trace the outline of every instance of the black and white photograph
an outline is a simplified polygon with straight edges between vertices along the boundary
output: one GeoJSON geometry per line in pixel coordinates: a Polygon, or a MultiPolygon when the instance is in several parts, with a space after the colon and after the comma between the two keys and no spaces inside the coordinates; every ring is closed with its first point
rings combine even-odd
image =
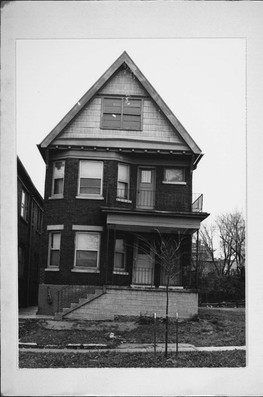
{"type": "MultiPolygon", "coordinates": [[[[9,234],[2,237],[2,339],[12,341],[13,353],[2,362],[6,376],[4,395],[124,395],[185,395],[202,394],[242,395],[237,379],[253,379],[253,395],[257,395],[263,385],[257,375],[251,375],[252,368],[259,371],[262,360],[259,345],[251,345],[251,325],[259,333],[262,310],[260,305],[255,321],[251,315],[260,296],[259,257],[253,265],[255,250],[250,250],[248,230],[250,208],[248,199],[254,158],[251,149],[257,139],[253,134],[254,122],[250,113],[250,87],[254,88],[248,67],[257,71],[258,65],[250,55],[255,49],[238,24],[234,25],[232,35],[230,26],[239,8],[227,7],[230,2],[122,2],[101,1],[31,2],[23,1],[3,4],[4,25],[3,100],[2,179],[2,225],[8,224],[6,214],[10,213],[9,234]],[[205,18],[209,14],[216,20],[217,6],[221,19],[228,8],[232,13],[224,33],[205,18]],[[208,26],[199,27],[190,11],[208,26]],[[8,368],[15,372],[16,385],[11,379],[8,368]],[[12,241],[12,252],[8,252],[6,241],[12,241]],[[6,272],[7,263],[12,264],[10,274],[6,272]],[[56,383],[45,383],[48,375],[56,383]],[[5,318],[11,323],[10,328],[3,324],[5,318]],[[230,381],[236,373],[236,387],[230,381]],[[9,35],[14,41],[11,47],[8,41],[9,35]],[[104,389],[102,378],[110,386],[104,389]],[[7,179],[12,169],[11,184],[7,179]],[[7,156],[12,159],[6,168],[7,156]],[[25,23],[32,20],[32,28],[25,23]],[[252,363],[252,352],[257,356],[252,363]],[[8,199],[9,189],[14,193],[8,199]],[[163,382],[157,383],[157,374],[163,382]],[[209,379],[211,372],[216,380],[209,379]]],[[[248,17],[244,10],[249,2],[243,2],[239,22],[248,17]]],[[[260,245],[260,238],[255,230],[251,247],[260,245]]],[[[255,15],[257,4],[252,2],[251,12],[255,15]]],[[[2,344],[2,353],[6,354],[6,344],[2,344]]]]}

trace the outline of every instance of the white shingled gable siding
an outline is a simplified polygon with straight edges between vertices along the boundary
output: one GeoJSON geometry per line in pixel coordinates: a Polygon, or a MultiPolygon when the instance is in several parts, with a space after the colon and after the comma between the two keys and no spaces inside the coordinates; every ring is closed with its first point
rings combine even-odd
{"type": "Polygon", "coordinates": [[[135,77],[129,70],[121,70],[108,81],[105,85],[99,92],[99,94],[106,94],[110,95],[114,94],[123,95],[131,95],[146,96],[147,93],[135,77]]]}
{"type": "Polygon", "coordinates": [[[118,130],[110,130],[100,129],[101,111],[101,103],[102,99],[99,97],[95,97],[86,107],[64,131],[56,141],[59,144],[59,138],[66,139],[91,138],[129,138],[129,139],[166,142],[183,143],[182,139],[179,136],[172,128],[168,122],[155,106],[150,99],[145,99],[143,105],[143,124],[142,131],[124,130],[126,131],[118,130]]]}
{"type": "Polygon", "coordinates": [[[132,95],[143,96],[142,123],[142,130],[127,130],[105,129],[100,129],[101,121],[101,116],[102,96],[97,96],[93,98],[55,140],[53,144],[59,144],[60,139],[94,139],[98,138],[103,139],[126,139],[139,141],[156,142],[164,142],[168,143],[179,144],[181,150],[187,150],[188,148],[179,135],[174,129],[146,92],[141,86],[137,79],[132,77],[127,70],[125,76],[123,71],[121,71],[116,75],[100,90],[99,95],[106,94],[132,95]]]}

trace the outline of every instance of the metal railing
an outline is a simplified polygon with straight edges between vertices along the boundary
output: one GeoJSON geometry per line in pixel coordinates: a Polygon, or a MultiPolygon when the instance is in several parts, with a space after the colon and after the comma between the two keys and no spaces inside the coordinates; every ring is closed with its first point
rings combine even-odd
{"type": "Polygon", "coordinates": [[[95,288],[87,286],[74,285],[64,286],[61,290],[60,289],[57,293],[57,313],[61,312],[64,308],[69,308],[71,305],[71,303],[78,303],[79,299],[82,298],[86,297],[87,294],[95,294],[95,288]]]}
{"type": "Polygon", "coordinates": [[[186,212],[202,212],[203,208],[203,194],[197,193],[190,194],[186,192],[182,193],[178,192],[165,192],[157,190],[135,189],[120,189],[118,188],[115,194],[112,192],[108,191],[106,197],[106,204],[110,206],[116,206],[116,200],[119,206],[132,209],[149,209],[186,212]]]}

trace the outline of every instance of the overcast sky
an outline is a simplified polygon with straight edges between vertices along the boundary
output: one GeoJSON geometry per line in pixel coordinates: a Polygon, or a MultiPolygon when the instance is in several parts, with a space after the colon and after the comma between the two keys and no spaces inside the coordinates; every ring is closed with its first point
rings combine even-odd
{"type": "Polygon", "coordinates": [[[193,193],[204,193],[204,210],[211,213],[210,222],[219,214],[237,209],[245,211],[246,137],[246,110],[245,39],[199,39],[108,39],[18,40],[16,44],[17,139],[17,152],[37,188],[42,195],[44,190],[45,164],[36,146],[40,143],[53,128],[125,49],[138,67],[154,87],[202,150],[204,154],[194,174],[194,182],[193,193]]]}

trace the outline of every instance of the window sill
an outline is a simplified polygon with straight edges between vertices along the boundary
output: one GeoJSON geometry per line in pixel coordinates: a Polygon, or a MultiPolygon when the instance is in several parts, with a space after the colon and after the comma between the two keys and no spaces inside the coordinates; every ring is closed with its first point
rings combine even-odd
{"type": "MultiPolygon", "coordinates": [[[[182,290],[185,288],[182,286],[173,286],[169,285],[169,289],[178,290],[182,290]]],[[[159,289],[165,289],[167,288],[166,285],[159,285],[159,289]]]]}
{"type": "Polygon", "coordinates": [[[129,273],[128,272],[120,271],[113,271],[113,274],[122,275],[129,275],[129,273]]]}
{"type": "Polygon", "coordinates": [[[93,200],[104,200],[104,197],[100,196],[95,196],[89,195],[85,196],[83,195],[79,195],[74,198],[78,199],[82,199],[93,200]]]}
{"type": "Polygon", "coordinates": [[[162,181],[163,184],[167,184],[180,185],[185,185],[188,183],[184,182],[174,182],[162,181]]]}
{"type": "Polygon", "coordinates": [[[120,198],[116,198],[116,201],[128,203],[132,203],[132,201],[128,199],[120,198]]]}
{"type": "Polygon", "coordinates": [[[64,197],[64,195],[53,195],[47,198],[50,200],[57,199],[63,199],[64,197]]]}
{"type": "Polygon", "coordinates": [[[61,269],[57,268],[53,268],[49,267],[51,268],[45,268],[45,271],[58,271],[61,269]]]}
{"type": "Polygon", "coordinates": [[[72,271],[70,272],[83,273],[100,273],[100,270],[96,269],[88,268],[75,268],[70,270],[72,271]]]}

